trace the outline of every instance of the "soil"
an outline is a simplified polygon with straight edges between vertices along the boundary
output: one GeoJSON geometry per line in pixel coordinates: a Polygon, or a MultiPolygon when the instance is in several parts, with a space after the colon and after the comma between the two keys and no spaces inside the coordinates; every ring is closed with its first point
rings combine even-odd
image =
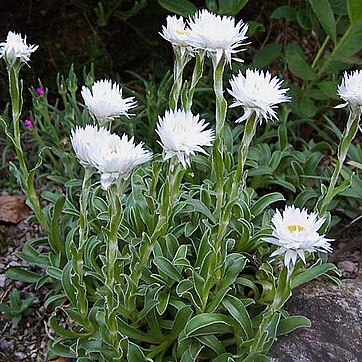
{"type": "Polygon", "coordinates": [[[34,295],[38,299],[27,309],[18,325],[14,326],[11,321],[7,320],[4,315],[0,316],[0,361],[6,362],[13,361],[47,361],[47,342],[50,336],[48,330],[47,321],[50,314],[44,307],[44,301],[50,290],[46,287],[35,290],[36,285],[13,280],[6,278],[4,272],[12,267],[21,267],[29,270],[36,271],[33,267],[29,265],[15,256],[15,252],[21,251],[25,242],[35,237],[39,236],[39,229],[37,224],[28,224],[25,220],[16,225],[5,223],[1,223],[0,262],[0,303],[9,303],[9,298],[12,288],[19,289],[22,300],[34,295]]]}

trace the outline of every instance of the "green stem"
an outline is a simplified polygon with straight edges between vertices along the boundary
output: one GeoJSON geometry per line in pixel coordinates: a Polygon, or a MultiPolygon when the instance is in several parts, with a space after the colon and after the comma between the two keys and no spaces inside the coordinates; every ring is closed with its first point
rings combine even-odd
{"type": "Polygon", "coordinates": [[[88,232],[87,211],[88,207],[89,195],[91,184],[92,179],[93,171],[90,167],[85,167],[84,172],[83,182],[82,189],[79,199],[79,227],[78,231],[79,235],[78,245],[76,247],[75,245],[73,266],[74,272],[77,277],[77,308],[83,317],[85,322],[87,319],[88,309],[87,290],[84,281],[84,262],[83,258],[84,246],[87,240],[88,236],[88,232]]]}
{"type": "Polygon", "coordinates": [[[322,45],[319,49],[316,56],[313,61],[311,66],[313,69],[315,68],[318,61],[324,52],[330,38],[328,35],[327,36],[324,41],[322,45]]]}
{"type": "Polygon", "coordinates": [[[252,356],[263,352],[263,348],[265,340],[264,337],[265,333],[266,333],[275,314],[281,310],[285,303],[291,295],[291,277],[294,270],[294,266],[290,267],[286,272],[285,280],[284,281],[283,271],[279,277],[278,285],[272,304],[268,305],[262,315],[262,321],[253,339],[253,343],[251,344],[248,357],[251,362],[252,360],[252,356]]]}
{"type": "Polygon", "coordinates": [[[8,67],[9,87],[12,111],[13,129],[13,138],[12,140],[18,160],[21,173],[20,174],[20,180],[21,186],[27,198],[27,199],[39,222],[45,231],[49,232],[50,230],[49,226],[42,212],[39,199],[33,182],[33,175],[31,178],[26,164],[21,143],[20,124],[20,119],[22,108],[22,82],[19,80],[20,64],[15,64],[8,67]]]}
{"type": "Polygon", "coordinates": [[[258,119],[256,117],[255,111],[248,119],[245,125],[243,137],[241,143],[238,154],[238,160],[237,169],[234,177],[234,181],[232,186],[231,199],[235,198],[237,195],[237,189],[241,182],[248,154],[250,145],[255,135],[257,126],[258,119]]]}
{"type": "Polygon", "coordinates": [[[169,219],[170,219],[173,208],[179,192],[181,182],[184,172],[183,168],[180,165],[176,166],[171,158],[170,162],[169,169],[162,195],[160,212],[156,226],[151,236],[143,239],[140,249],[139,254],[140,259],[131,272],[130,278],[131,282],[128,292],[125,298],[128,304],[127,308],[131,319],[135,319],[137,314],[136,307],[136,295],[141,277],[144,269],[147,265],[155,244],[159,238],[167,233],[169,219]]]}
{"type": "Polygon", "coordinates": [[[182,87],[183,79],[183,73],[184,69],[190,58],[190,56],[180,47],[174,46],[175,57],[174,68],[174,72],[173,76],[174,78],[174,82],[170,92],[169,105],[170,109],[174,110],[177,109],[179,99],[182,87]]]}
{"type": "Polygon", "coordinates": [[[216,201],[215,214],[218,219],[218,233],[214,242],[212,258],[210,262],[210,266],[206,280],[202,300],[201,310],[205,310],[209,297],[209,292],[214,284],[215,276],[218,278],[220,272],[217,267],[221,258],[221,250],[222,230],[226,230],[228,223],[224,222],[223,214],[224,194],[224,180],[223,139],[227,108],[227,103],[223,95],[223,77],[226,60],[225,54],[223,54],[218,62],[215,55],[213,59],[213,84],[216,102],[216,108],[215,112],[216,116],[216,128],[212,159],[213,172],[215,173],[216,185],[216,201]]]}
{"type": "Polygon", "coordinates": [[[320,205],[319,209],[319,213],[321,217],[325,216],[329,205],[332,200],[336,195],[335,189],[337,182],[338,178],[340,174],[351,143],[355,136],[357,132],[361,114],[359,110],[351,110],[350,112],[348,121],[343,133],[340,143],[338,147],[337,155],[337,159],[334,171],[329,185],[326,193],[320,205]]]}
{"type": "MultiPolygon", "coordinates": [[[[214,244],[214,251],[215,255],[214,259],[215,265],[212,265],[211,269],[214,272],[210,276],[216,283],[217,288],[223,276],[223,272],[221,265],[223,259],[221,251],[222,242],[226,233],[232,213],[233,208],[237,200],[238,193],[242,178],[249,148],[256,131],[257,122],[256,115],[252,114],[248,119],[245,126],[243,137],[238,153],[238,160],[237,167],[235,172],[231,190],[229,199],[226,205],[222,210],[218,225],[218,229],[214,244]]],[[[206,284],[207,288],[212,288],[212,283],[209,279],[206,284]]],[[[206,302],[205,300],[202,306],[206,306],[208,295],[210,293],[205,293],[206,302]]]]}
{"type": "Polygon", "coordinates": [[[239,188],[241,184],[243,174],[248,153],[251,142],[256,132],[257,120],[255,113],[247,119],[242,140],[238,152],[238,158],[237,167],[235,172],[231,190],[230,195],[228,202],[225,207],[220,221],[217,235],[215,243],[215,249],[218,256],[216,260],[220,260],[220,255],[221,243],[225,235],[227,228],[229,224],[233,208],[237,200],[238,192],[239,188]]]}
{"type": "Polygon", "coordinates": [[[184,107],[185,110],[191,110],[192,105],[193,101],[193,98],[196,87],[201,78],[203,73],[204,63],[204,59],[205,55],[204,51],[198,51],[196,54],[196,59],[190,86],[187,93],[186,101],[184,107]]]}
{"type": "Polygon", "coordinates": [[[349,27],[337,44],[335,48],[334,48],[332,52],[325,61],[320,69],[317,74],[317,78],[319,79],[324,72],[327,67],[330,63],[330,62],[334,60],[334,56],[336,52],[338,52],[340,48],[343,44],[350,34],[352,30],[353,26],[349,26],[349,27]]]}
{"type": "Polygon", "coordinates": [[[110,333],[112,345],[119,354],[118,346],[119,344],[119,334],[116,313],[118,297],[115,291],[116,286],[115,271],[115,265],[117,260],[118,248],[118,230],[121,222],[122,214],[122,208],[120,198],[120,184],[112,184],[107,193],[107,197],[109,205],[110,220],[108,228],[108,233],[106,249],[106,280],[105,284],[106,288],[107,325],[110,333]]]}
{"type": "Polygon", "coordinates": [[[28,170],[26,165],[22,148],[21,144],[20,125],[20,119],[22,107],[22,85],[20,80],[19,82],[19,76],[20,66],[8,66],[9,86],[10,94],[12,110],[13,130],[15,145],[14,144],[17,157],[19,161],[19,165],[24,178],[27,178],[28,174],[28,170]]]}
{"type": "Polygon", "coordinates": [[[215,173],[216,181],[216,193],[217,197],[216,202],[216,215],[219,215],[222,208],[224,195],[223,184],[224,167],[223,158],[223,131],[225,123],[227,107],[227,103],[223,95],[223,76],[226,60],[224,53],[218,62],[213,58],[213,67],[214,89],[216,101],[216,128],[215,141],[213,151],[213,169],[215,173]]]}

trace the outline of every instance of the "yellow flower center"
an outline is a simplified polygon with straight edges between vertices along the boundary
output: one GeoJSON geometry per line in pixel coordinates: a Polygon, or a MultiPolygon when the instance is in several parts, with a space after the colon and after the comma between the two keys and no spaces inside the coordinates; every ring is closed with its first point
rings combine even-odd
{"type": "Polygon", "coordinates": [[[297,224],[292,224],[287,227],[290,232],[296,232],[296,231],[300,232],[305,231],[305,227],[297,224]]]}
{"type": "Polygon", "coordinates": [[[184,35],[187,33],[183,30],[178,29],[174,31],[179,35],[184,35]]]}

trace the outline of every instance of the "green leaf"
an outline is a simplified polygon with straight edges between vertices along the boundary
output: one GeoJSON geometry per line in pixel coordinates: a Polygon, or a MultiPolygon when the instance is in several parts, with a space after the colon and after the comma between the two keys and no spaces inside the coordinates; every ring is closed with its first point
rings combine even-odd
{"type": "Polygon", "coordinates": [[[357,60],[354,56],[358,51],[362,49],[362,20],[349,27],[334,50],[331,55],[326,61],[328,63],[324,70],[325,70],[325,74],[335,73],[347,68],[351,66],[351,65],[355,65],[357,60]]]}
{"type": "Polygon", "coordinates": [[[277,336],[284,335],[289,333],[299,328],[307,328],[311,327],[311,321],[307,318],[303,316],[290,316],[280,321],[280,322],[277,329],[277,336]]]}
{"type": "Polygon", "coordinates": [[[162,341],[153,334],[147,333],[142,332],[137,329],[133,327],[132,327],[118,317],[117,320],[119,330],[130,339],[132,340],[133,339],[137,341],[145,342],[153,344],[157,344],[162,341]]]}
{"type": "Polygon", "coordinates": [[[226,287],[218,291],[207,306],[205,310],[207,313],[211,313],[215,311],[223,300],[225,296],[228,292],[230,289],[230,287],[226,287]]]}
{"type": "Polygon", "coordinates": [[[337,95],[337,89],[338,83],[335,81],[326,80],[319,82],[317,85],[317,86],[321,92],[322,91],[325,96],[329,98],[338,98],[337,95]]]}
{"type": "Polygon", "coordinates": [[[7,278],[30,283],[35,283],[39,281],[39,280],[42,276],[36,273],[26,270],[19,268],[12,268],[4,272],[7,278]]]}
{"type": "Polygon", "coordinates": [[[254,56],[253,65],[257,68],[265,68],[281,54],[282,46],[278,43],[270,43],[272,44],[268,44],[257,52],[254,56]]]}
{"type": "Polygon", "coordinates": [[[328,0],[309,0],[313,10],[319,21],[321,25],[329,37],[336,43],[336,23],[334,17],[333,11],[330,4],[328,0]]]}
{"type": "Polygon", "coordinates": [[[201,342],[204,345],[216,352],[217,356],[226,352],[224,347],[220,341],[214,335],[210,335],[208,336],[201,336],[197,337],[197,340],[201,342]]]}
{"type": "Polygon", "coordinates": [[[255,33],[260,32],[265,32],[265,28],[264,25],[258,22],[251,20],[250,20],[246,23],[248,23],[248,27],[247,34],[248,37],[252,37],[255,33]]]}
{"type": "Polygon", "coordinates": [[[317,198],[318,195],[314,189],[305,189],[296,197],[294,201],[294,205],[299,208],[303,208],[308,201],[312,199],[317,198]]]}
{"type": "Polygon", "coordinates": [[[62,340],[58,340],[54,341],[50,341],[48,344],[48,347],[50,351],[51,352],[57,356],[72,358],[76,358],[76,356],[70,347],[71,346],[67,346],[60,342],[64,341],[62,340]]]}
{"type": "Polygon", "coordinates": [[[310,65],[305,61],[303,53],[301,49],[298,45],[294,43],[290,43],[287,48],[286,53],[286,59],[289,68],[292,73],[298,77],[304,80],[312,80],[316,79],[316,74],[310,65]]]}
{"type": "Polygon", "coordinates": [[[62,276],[62,270],[58,268],[49,266],[47,269],[47,274],[53,278],[57,280],[61,280],[62,276]]]}
{"type": "Polygon", "coordinates": [[[362,7],[361,0],[347,0],[347,6],[348,14],[351,24],[354,25],[361,21],[362,21],[362,7]]]}
{"type": "Polygon", "coordinates": [[[289,6],[282,6],[280,7],[279,7],[272,12],[271,17],[273,19],[280,19],[284,18],[289,21],[296,21],[296,19],[297,13],[296,8],[289,6]]]}
{"type": "Polygon", "coordinates": [[[172,0],[158,0],[158,2],[162,7],[171,12],[185,17],[192,15],[197,11],[197,8],[191,1],[187,0],[178,0],[176,1],[172,0]]]}
{"type": "Polygon", "coordinates": [[[346,15],[348,14],[346,0],[329,0],[332,9],[335,15],[346,15]]]}
{"type": "Polygon", "coordinates": [[[20,311],[21,303],[21,299],[20,294],[18,289],[13,289],[10,295],[10,305],[12,309],[15,313],[19,313],[20,311]]]}
{"type": "Polygon", "coordinates": [[[136,362],[142,362],[146,361],[145,355],[144,354],[140,347],[135,344],[131,342],[128,342],[127,360],[129,361],[136,362]]]}
{"type": "Polygon", "coordinates": [[[289,190],[294,193],[296,192],[296,190],[295,186],[291,183],[285,180],[278,178],[277,178],[270,180],[269,183],[272,184],[278,185],[288,190],[289,190]]]}
{"type": "Polygon", "coordinates": [[[306,117],[313,118],[316,114],[318,110],[313,101],[307,96],[303,96],[300,101],[300,108],[306,117]]]}
{"type": "MultiPolygon", "coordinates": [[[[194,199],[190,197],[186,197],[186,200],[184,201],[186,204],[191,206],[192,208],[191,210],[193,212],[198,212],[202,214],[208,218],[211,222],[216,223],[216,221],[209,209],[204,203],[197,199],[194,199]]],[[[187,208],[187,212],[191,211],[188,209],[187,208]]]]}
{"type": "Polygon", "coordinates": [[[219,0],[219,8],[218,13],[220,14],[233,16],[237,15],[248,2],[248,0],[219,0]]]}
{"type": "Polygon", "coordinates": [[[252,337],[252,325],[250,317],[242,301],[235,297],[230,295],[227,295],[222,302],[224,306],[238,323],[245,334],[246,340],[252,337]]]}
{"type": "Polygon", "coordinates": [[[272,169],[268,166],[258,166],[255,168],[253,168],[248,171],[248,176],[252,177],[253,176],[258,176],[273,175],[273,173],[272,169]]]}
{"type": "Polygon", "coordinates": [[[235,362],[235,361],[232,354],[230,353],[225,353],[218,355],[214,360],[213,358],[212,362],[235,362]]]}
{"type": "Polygon", "coordinates": [[[158,303],[156,306],[157,312],[158,310],[159,315],[161,315],[166,311],[168,304],[170,296],[170,294],[168,290],[164,289],[158,293],[157,297],[158,303]]]}
{"type": "MultiPolygon", "coordinates": [[[[338,269],[335,265],[331,263],[321,264],[321,260],[320,259],[317,263],[310,267],[308,269],[292,278],[291,285],[292,289],[293,289],[299,286],[317,278],[323,276],[330,277],[332,277],[327,274],[334,274],[338,276],[340,275],[340,273],[338,269]]],[[[333,275],[332,280],[334,277],[333,275]]]]}
{"type": "Polygon", "coordinates": [[[76,306],[77,304],[76,294],[76,290],[71,281],[72,275],[72,260],[70,260],[63,270],[62,275],[62,284],[64,291],[72,305],[72,306],[76,306]]]}
{"type": "Polygon", "coordinates": [[[273,203],[281,201],[285,201],[285,200],[284,196],[280,193],[278,192],[274,192],[263,196],[252,206],[251,211],[252,215],[256,216],[260,214],[268,207],[273,203]]]}
{"type": "Polygon", "coordinates": [[[186,337],[193,336],[208,334],[210,333],[205,333],[204,328],[216,325],[218,329],[219,327],[221,333],[223,331],[221,327],[222,325],[226,326],[230,328],[230,332],[232,332],[232,326],[234,326],[234,322],[232,318],[229,317],[222,314],[214,313],[204,313],[198,315],[194,317],[189,321],[185,327],[185,331],[186,337]]]}
{"type": "Polygon", "coordinates": [[[188,306],[184,306],[183,308],[179,309],[176,315],[174,320],[171,334],[175,335],[179,335],[184,328],[189,319],[192,314],[192,309],[188,306]]]}
{"type": "Polygon", "coordinates": [[[49,323],[52,329],[58,334],[64,338],[69,339],[76,339],[79,337],[84,337],[88,336],[92,334],[91,332],[85,333],[79,333],[71,331],[69,328],[66,329],[59,325],[56,317],[53,313],[49,320],[49,323]]]}
{"type": "Polygon", "coordinates": [[[47,298],[44,304],[44,307],[47,308],[51,306],[51,308],[55,309],[55,307],[57,307],[63,304],[66,299],[67,299],[65,294],[56,294],[58,295],[54,295],[47,298]]]}
{"type": "Polygon", "coordinates": [[[33,302],[38,300],[37,297],[33,296],[32,296],[30,297],[29,297],[23,301],[21,302],[20,311],[20,312],[24,312],[27,308],[31,306],[32,303],[33,305],[33,302]]]}
{"type": "Polygon", "coordinates": [[[172,279],[177,282],[181,281],[183,278],[176,267],[167,259],[164,257],[156,257],[153,261],[159,270],[172,279]]]}

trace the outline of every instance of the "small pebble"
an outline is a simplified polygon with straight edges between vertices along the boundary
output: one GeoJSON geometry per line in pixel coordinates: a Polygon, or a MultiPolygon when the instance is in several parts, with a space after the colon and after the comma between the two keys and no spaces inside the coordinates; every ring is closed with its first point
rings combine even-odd
{"type": "Polygon", "coordinates": [[[342,270],[342,272],[350,273],[353,274],[358,272],[358,266],[356,263],[346,260],[341,262],[340,262],[337,264],[338,268],[342,270]]]}
{"type": "Polygon", "coordinates": [[[5,287],[6,277],[4,274],[0,274],[0,288],[4,288],[5,287]]]}
{"type": "Polygon", "coordinates": [[[22,360],[26,358],[27,356],[25,353],[21,352],[15,352],[15,354],[14,352],[15,356],[22,360]]]}

